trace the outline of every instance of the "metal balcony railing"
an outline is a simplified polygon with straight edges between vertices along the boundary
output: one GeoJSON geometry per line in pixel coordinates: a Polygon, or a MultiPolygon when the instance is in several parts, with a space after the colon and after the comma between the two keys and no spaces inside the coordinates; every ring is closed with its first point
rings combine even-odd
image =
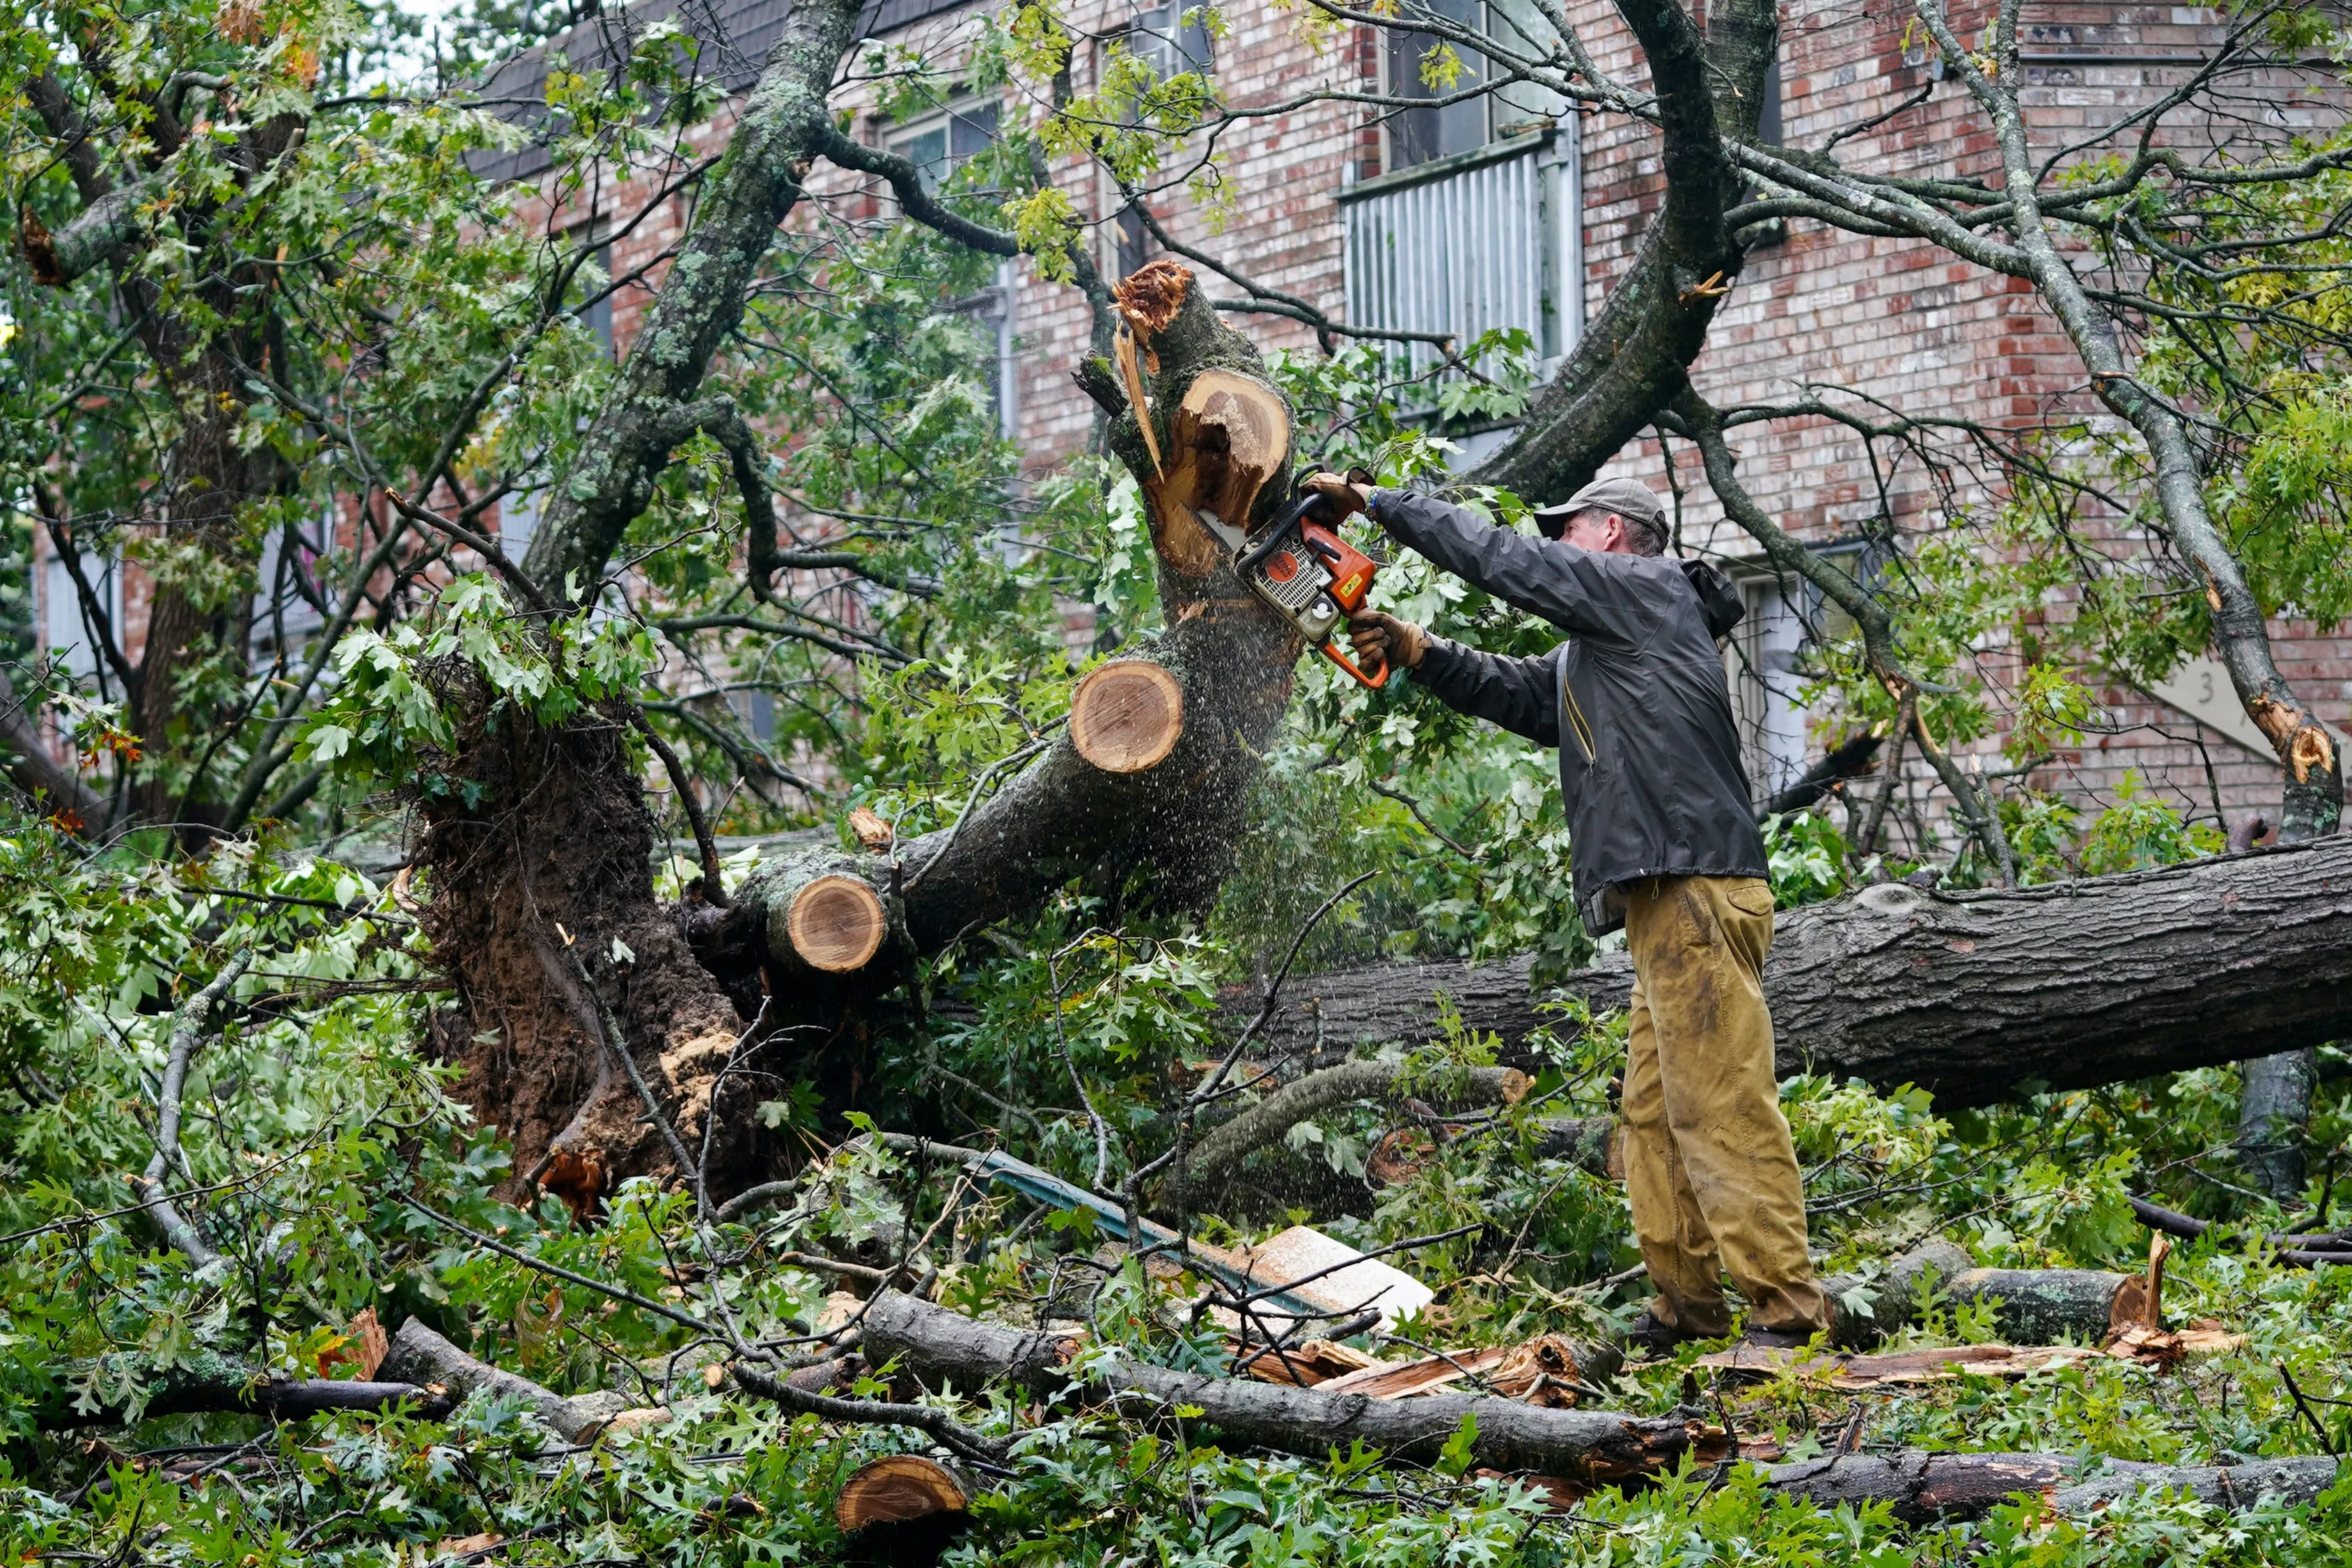
{"type": "MultiPolygon", "coordinates": [[[[1581,327],[1580,235],[1573,121],[1358,183],[1339,194],[1346,222],[1345,289],[1349,322],[1402,331],[1454,333],[1464,346],[1488,330],[1517,328],[1528,332],[1540,359],[1552,362],[1572,346],[1581,327]]],[[[1398,347],[1417,374],[1438,361],[1434,346],[1398,347]]]]}

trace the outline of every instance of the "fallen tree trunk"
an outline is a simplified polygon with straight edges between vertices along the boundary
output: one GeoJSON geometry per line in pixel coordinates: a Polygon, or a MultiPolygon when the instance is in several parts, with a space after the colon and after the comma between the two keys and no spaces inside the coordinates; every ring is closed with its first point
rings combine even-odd
{"type": "Polygon", "coordinates": [[[2011,1343],[2045,1345],[2069,1339],[2097,1344],[2110,1331],[2145,1317],[2145,1294],[2138,1277],[2098,1270],[1970,1268],[1941,1283],[1941,1295],[1958,1306],[1992,1303],[1995,1325],[2011,1343]]]}
{"type": "Polygon", "coordinates": [[[445,1390],[450,1405],[461,1404],[478,1389],[514,1399],[545,1426],[571,1442],[587,1442],[626,1406],[625,1399],[610,1393],[569,1399],[529,1380],[490,1365],[463,1351],[414,1316],[406,1320],[393,1339],[378,1375],[445,1390]]]}
{"type": "MultiPolygon", "coordinates": [[[[1085,1394],[1091,1401],[1165,1415],[1188,1406],[1194,1436],[1204,1430],[1225,1442],[1319,1458],[1360,1442],[1393,1459],[1429,1459],[1473,1417],[1472,1459],[1490,1469],[1561,1477],[1588,1486],[1637,1481],[1690,1461],[1705,1464],[1736,1457],[1727,1434],[1696,1420],[1538,1406],[1499,1397],[1439,1394],[1391,1400],[1168,1370],[1114,1356],[1097,1360],[1085,1394]]],[[[2335,1458],[2263,1460],[2221,1468],[2109,1462],[2099,1474],[2069,1457],[2035,1454],[1916,1454],[1844,1455],[1764,1469],[1767,1486],[1824,1506],[1884,1502],[1906,1522],[1976,1518],[2012,1495],[2041,1492],[2063,1513],[2087,1514],[2131,1489],[2158,1487],[2189,1490],[2207,1501],[2235,1510],[2266,1494],[2306,1503],[2334,1481],[2335,1458]]],[[[1066,1390],[1073,1343],[1062,1336],[982,1322],[898,1292],[882,1292],[867,1310],[863,1345],[874,1360],[898,1359],[918,1376],[971,1396],[992,1382],[1008,1381],[1043,1394],[1066,1390]]]]}
{"type": "MultiPolygon", "coordinates": [[[[1992,1103],[2033,1084],[2066,1090],[2352,1037],[2352,838],[2337,837],[2134,873],[2015,890],[1942,893],[1894,883],[1782,917],[1765,979],[1780,1039],[1778,1070],[1854,1077],[1885,1089],[1910,1082],[1931,1090],[1946,1108],[1992,1103]]],[[[1545,1006],[1580,998],[1597,1011],[1627,1005],[1631,966],[1620,956],[1544,990],[1529,984],[1528,961],[1380,966],[1292,979],[1262,1036],[1267,1050],[1339,1045],[1425,1039],[1434,1033],[1441,993],[1472,1030],[1499,1034],[1507,1048],[1560,1016],[1545,1006]]],[[[1223,1008],[1235,1033],[1256,1010],[1255,1000],[1237,994],[1223,1008]]]]}
{"type": "Polygon", "coordinates": [[[1887,1504],[1897,1520],[1912,1524],[1977,1518],[2016,1494],[2043,1493],[2055,1513],[2084,1517],[2132,1492],[2151,1489],[2188,1491],[2203,1502],[2235,1511],[2267,1495],[2290,1504],[2308,1503],[2334,1482],[2339,1462],[2331,1458],[2255,1460],[2231,1467],[2168,1466],[2109,1460],[2105,1471],[2084,1480],[2085,1465],[2067,1456],[2040,1454],[1994,1453],[1933,1454],[1910,1450],[1893,1457],[1853,1453],[1764,1468],[1768,1487],[1824,1507],[1887,1504]]]}
{"type": "MultiPolygon", "coordinates": [[[[1620,1481],[1669,1468],[1687,1453],[1707,1461],[1721,1457],[1723,1436],[1696,1422],[1543,1407],[1490,1396],[1449,1395],[1388,1401],[1252,1380],[1181,1373],[1112,1356],[1097,1363],[1086,1395],[1094,1401],[1167,1414],[1183,1405],[1200,1412],[1188,1419],[1228,1442],[1317,1458],[1360,1440],[1395,1458],[1431,1460],[1470,1415],[1477,1424],[1472,1446],[1476,1463],[1495,1468],[1563,1476],[1595,1484],[1620,1481]]],[[[1024,1331],[973,1320],[901,1293],[885,1291],[874,1299],[865,1320],[863,1350],[877,1363],[897,1356],[919,1377],[971,1394],[999,1379],[1045,1394],[1066,1388],[1070,1342],[1058,1334],[1024,1331]]]]}

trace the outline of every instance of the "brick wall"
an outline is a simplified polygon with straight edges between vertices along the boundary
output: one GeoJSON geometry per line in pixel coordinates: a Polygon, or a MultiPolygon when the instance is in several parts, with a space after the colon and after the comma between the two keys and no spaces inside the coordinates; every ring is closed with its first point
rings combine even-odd
{"type": "MultiPolygon", "coordinates": [[[[1717,405],[1780,402],[1832,388],[1852,407],[1950,413],[1997,427],[2030,429],[2057,411],[2086,409],[2079,363],[2030,290],[1922,245],[1851,237],[1799,219],[1780,243],[1759,249],[1719,314],[1694,379],[1717,405]]],[[[1838,155],[1853,168],[1887,173],[1993,174],[1990,136],[1959,82],[1933,80],[1924,50],[1905,48],[1909,5],[1890,0],[1789,0],[1782,20],[1784,139],[1811,146],[1844,131],[1838,155]],[[1927,86],[1927,101],[1873,129],[1854,129],[1927,86]]],[[[1317,102],[1237,122],[1220,142],[1225,207],[1213,215],[1180,192],[1159,199],[1154,213],[1179,241],[1215,255],[1256,280],[1343,317],[1343,229],[1336,195],[1349,180],[1381,173],[1381,136],[1364,108],[1317,102]]],[[[1738,435],[1743,479],[1764,505],[1805,537],[1832,539],[1885,510],[1905,526],[1930,525],[1948,501],[1980,506],[1996,498],[1974,474],[1948,495],[1923,462],[1889,454],[1880,463],[1843,426],[1811,419],[1748,426],[1738,435]]],[[[2180,79],[2176,58],[2208,36],[2207,13],[2168,6],[2054,4],[2029,13],[2027,103],[2043,134],[2054,137],[2098,121],[2180,79]]],[[[2215,786],[2231,812],[2275,801],[2274,767],[2187,721],[2134,692],[2107,692],[2113,731],[2061,757],[2033,782],[2106,798],[2126,773],[2208,811],[2215,786]]],[[[1018,437],[1033,475],[1064,461],[1088,440],[1094,410],[1069,377],[1088,340],[1089,314],[1076,289],[1044,280],[1017,262],[1018,437]]],[[[1232,31],[1215,45],[1217,79],[1230,104],[1248,110],[1283,105],[1313,89],[1378,83],[1380,45],[1369,28],[1309,37],[1298,11],[1244,3],[1226,10],[1232,31]]],[[[1626,121],[1588,116],[1581,126],[1586,319],[1597,311],[1661,196],[1654,136],[1626,121]]],[[[2352,710],[2352,647],[2305,626],[2278,626],[2280,658],[2292,680],[2334,722],[2352,710]]],[[[1644,80],[1638,50],[1608,0],[1570,0],[1567,11],[1601,68],[1624,80],[1644,80]]],[[[1096,229],[1099,265],[1115,277],[1117,188],[1081,161],[1063,160],[1052,175],[1096,229]]],[[[1750,553],[1714,510],[1688,450],[1675,453],[1687,544],[1736,556],[1750,553]]],[[[616,273],[650,262],[680,237],[687,209],[676,199],[614,247],[616,273]]],[[[835,214],[877,219],[887,210],[872,186],[826,165],[814,187],[835,214]]],[[[1231,317],[1266,349],[1313,350],[1312,331],[1276,315],[1231,317]]],[[[953,59],[976,6],[916,23],[899,40],[922,38],[953,59]]],[[[1077,5],[1069,18],[1079,30],[1107,36],[1134,14],[1119,0],[1077,5]]],[[[1648,441],[1624,452],[1612,469],[1664,484],[1668,455],[1648,441]]],[[[614,340],[625,353],[650,296],[638,288],[614,300],[614,340]]],[[[1090,41],[1071,60],[1073,88],[1093,91],[1103,59],[1090,41]]],[[[698,153],[720,150],[732,120],[726,110],[690,138],[698,153]]],[[[624,182],[599,201],[603,215],[633,213],[645,193],[624,182]]],[[[2326,106],[2280,92],[2278,113],[2311,122],[2326,106]]],[[[854,93],[856,134],[879,142],[885,126],[854,93]]],[[[557,216],[534,207],[528,220],[556,231],[592,216],[578,207],[557,216]]],[[[1217,298],[1242,290],[1203,274],[1217,298]]]]}

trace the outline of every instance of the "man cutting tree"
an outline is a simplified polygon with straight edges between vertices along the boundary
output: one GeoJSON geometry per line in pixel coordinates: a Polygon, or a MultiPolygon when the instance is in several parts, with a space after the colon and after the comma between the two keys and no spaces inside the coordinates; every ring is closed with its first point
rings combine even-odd
{"type": "Polygon", "coordinates": [[[1772,935],[1773,905],[1717,641],[1742,615],[1731,584],[1706,563],[1667,557],[1668,524],[1656,495],[1636,480],[1601,480],[1536,516],[1544,542],[1489,524],[1460,507],[1396,489],[1374,489],[1324,472],[1307,481],[1343,513],[1360,510],[1441,568],[1569,634],[1550,653],[1521,659],[1469,649],[1377,611],[1350,618],[1357,656],[1405,669],[1447,705],[1558,750],[1571,835],[1574,899],[1590,935],[1624,929],[1634,972],[1622,1104],[1626,1171],[1637,1241],[1657,1294],[1627,1337],[1653,1352],[1730,1332],[1723,1271],[1748,1300],[1748,1342],[1773,1347],[1801,1343],[1830,1325],[1830,1308],[1811,1270],[1801,1178],[1774,1078],[1773,1031],[1759,973],[1772,935]]]}

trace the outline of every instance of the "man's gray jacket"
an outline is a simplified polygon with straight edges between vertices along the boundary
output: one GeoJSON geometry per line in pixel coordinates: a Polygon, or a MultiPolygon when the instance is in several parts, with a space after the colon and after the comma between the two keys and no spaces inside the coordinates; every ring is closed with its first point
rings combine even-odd
{"type": "Polygon", "coordinates": [[[1385,488],[1374,493],[1370,513],[1389,534],[1454,575],[1570,634],[1570,639],[1542,657],[1514,659],[1432,637],[1413,678],[1453,708],[1559,750],[1561,784],[1570,818],[1575,899],[1589,934],[1600,936],[1624,923],[1618,886],[1655,876],[1766,876],[1767,865],[1740,758],[1722,658],[1715,641],[1740,619],[1741,605],[1728,580],[1704,562],[1591,552],[1527,537],[1431,497],[1385,488]]]}

